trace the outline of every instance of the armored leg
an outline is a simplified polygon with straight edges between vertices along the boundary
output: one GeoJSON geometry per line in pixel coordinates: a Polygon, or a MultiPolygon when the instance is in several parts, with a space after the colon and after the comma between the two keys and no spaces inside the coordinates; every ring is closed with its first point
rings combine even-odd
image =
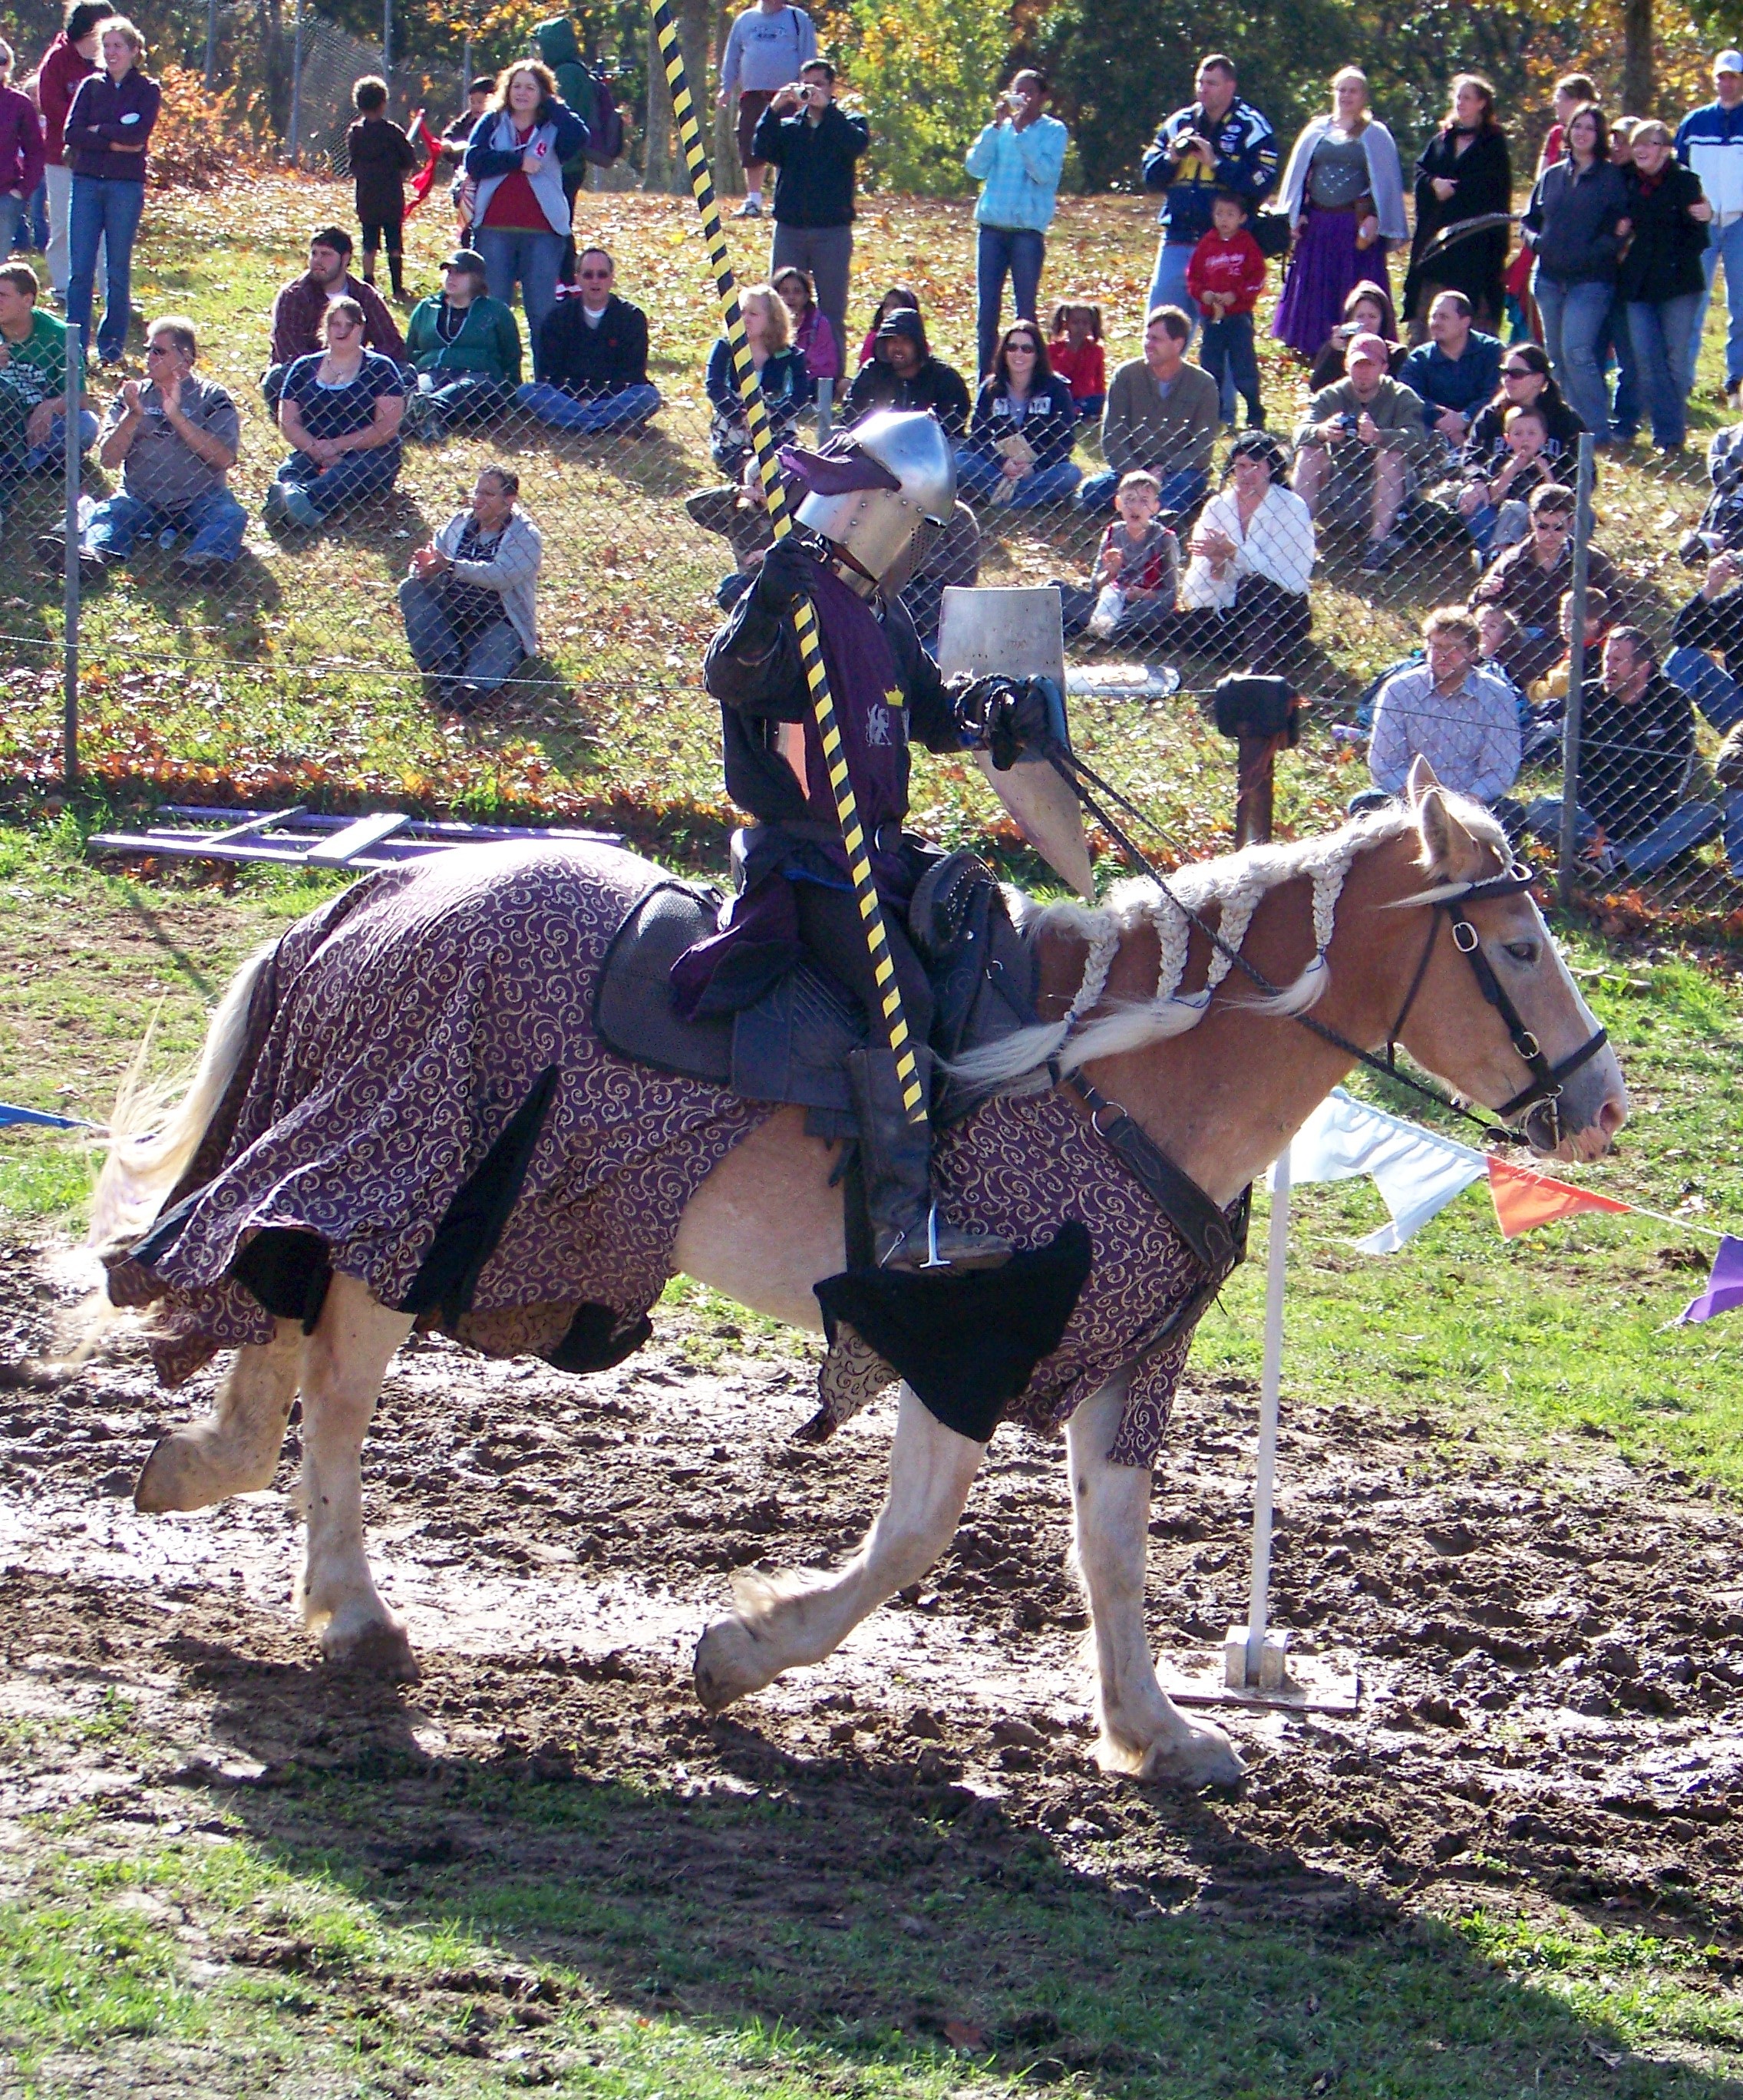
{"type": "Polygon", "coordinates": [[[894,1054],[886,1048],[866,1047],[850,1054],[849,1074],[858,1127],[866,1197],[877,1267],[907,1270],[944,1266],[960,1270],[999,1267],[1013,1251],[1008,1241],[945,1224],[933,1211],[930,1172],[932,1134],[929,1122],[916,1123],[907,1116],[894,1054]]]}

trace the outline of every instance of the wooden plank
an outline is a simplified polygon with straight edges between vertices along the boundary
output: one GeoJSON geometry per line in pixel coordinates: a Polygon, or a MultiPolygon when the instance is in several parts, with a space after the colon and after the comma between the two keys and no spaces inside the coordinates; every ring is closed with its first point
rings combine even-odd
{"type": "Polygon", "coordinates": [[[405,827],[412,820],[405,813],[386,812],[363,817],[312,846],[306,856],[306,865],[318,867],[342,867],[350,864],[362,853],[405,827]]]}

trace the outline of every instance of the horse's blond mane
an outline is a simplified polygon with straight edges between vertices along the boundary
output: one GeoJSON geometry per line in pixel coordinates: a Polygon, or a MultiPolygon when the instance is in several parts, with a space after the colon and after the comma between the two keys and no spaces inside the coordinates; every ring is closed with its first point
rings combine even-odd
{"type": "MultiPolygon", "coordinates": [[[[1083,982],[1066,1021],[1027,1028],[962,1057],[951,1070],[969,1083],[1012,1090],[1045,1085],[1050,1064],[1066,1070],[1186,1033],[1202,1018],[1215,990],[1233,966],[1225,955],[1213,955],[1205,988],[1188,996],[1179,993],[1191,927],[1150,878],[1140,876],[1117,883],[1098,907],[1070,901],[1042,903],[1008,887],[1006,895],[1024,938],[1033,945],[1050,932],[1074,934],[1088,949],[1083,982]],[[1148,1000],[1118,1002],[1097,1014],[1119,942],[1147,923],[1156,933],[1161,953],[1157,993],[1148,1000]]],[[[1325,956],[1339,893],[1351,863],[1366,851],[1418,828],[1413,810],[1397,805],[1357,819],[1330,834],[1283,845],[1259,845],[1180,869],[1167,877],[1169,891],[1196,915],[1214,915],[1221,937],[1238,951],[1255,911],[1272,890],[1291,880],[1309,877],[1313,884],[1315,955],[1295,981],[1271,997],[1253,997],[1241,1002],[1248,1011],[1285,1017],[1308,1010],[1322,997],[1330,982],[1325,956]]],[[[1504,834],[1489,813],[1461,798],[1447,797],[1471,836],[1507,857],[1504,834]]]]}

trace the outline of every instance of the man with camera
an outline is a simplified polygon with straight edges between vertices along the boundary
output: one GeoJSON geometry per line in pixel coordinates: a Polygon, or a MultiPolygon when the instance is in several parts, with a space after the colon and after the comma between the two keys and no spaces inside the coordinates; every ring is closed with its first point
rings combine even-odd
{"type": "Polygon", "coordinates": [[[779,88],[757,125],[752,146],[757,161],[774,164],[778,170],[773,205],[775,225],[769,267],[771,280],[788,267],[805,269],[813,278],[818,305],[830,322],[838,344],[846,344],[846,311],[852,253],[855,163],[868,146],[868,121],[863,115],[848,116],[836,102],[836,68],[820,57],[803,65],[798,79],[779,88]]]}
{"type": "Polygon", "coordinates": [[[966,170],[983,185],[974,213],[977,229],[977,377],[984,380],[992,367],[998,340],[1004,282],[1009,276],[1017,318],[1035,320],[1047,230],[1054,214],[1068,139],[1066,125],[1044,113],[1050,88],[1044,75],[1031,68],[1018,72],[995,104],[993,120],[984,128],[965,157],[966,170]]]}
{"type": "Polygon", "coordinates": [[[1328,505],[1335,522],[1369,527],[1361,565],[1366,571],[1388,570],[1397,551],[1395,532],[1430,446],[1423,402],[1414,391],[1388,377],[1388,346],[1377,335],[1361,333],[1352,338],[1346,352],[1346,378],[1313,395],[1305,418],[1297,430],[1294,487],[1317,521],[1328,505]]]}

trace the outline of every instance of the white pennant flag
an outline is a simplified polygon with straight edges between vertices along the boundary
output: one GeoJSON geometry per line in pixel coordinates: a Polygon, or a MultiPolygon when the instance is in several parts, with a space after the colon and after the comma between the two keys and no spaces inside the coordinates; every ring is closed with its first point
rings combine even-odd
{"type": "Polygon", "coordinates": [[[1372,1177],[1393,1222],[1352,1243],[1357,1251],[1377,1255],[1395,1252],[1458,1193],[1487,1172],[1486,1154],[1354,1099],[1339,1087],[1319,1105],[1293,1140],[1290,1149],[1291,1179],[1296,1183],[1337,1181],[1365,1175],[1372,1177]]]}

